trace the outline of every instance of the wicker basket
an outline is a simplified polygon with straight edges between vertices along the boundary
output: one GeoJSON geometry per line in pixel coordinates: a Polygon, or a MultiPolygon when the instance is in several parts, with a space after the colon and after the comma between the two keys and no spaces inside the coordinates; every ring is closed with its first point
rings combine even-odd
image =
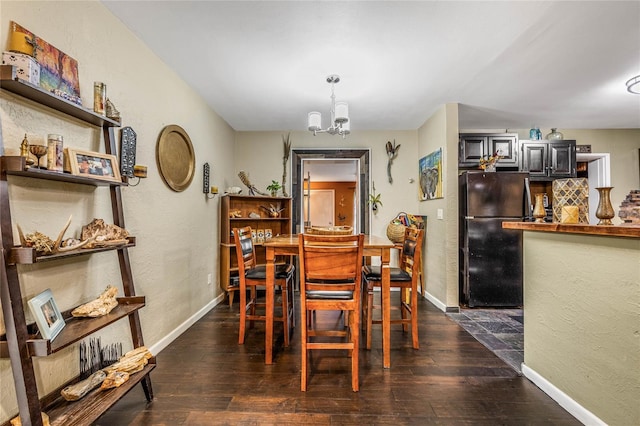
{"type": "Polygon", "coordinates": [[[399,243],[403,242],[405,230],[406,226],[402,224],[395,224],[392,220],[387,227],[386,233],[389,240],[395,243],[399,243]]]}
{"type": "Polygon", "coordinates": [[[322,235],[351,235],[353,232],[353,227],[349,226],[340,226],[336,227],[309,227],[305,228],[305,233],[309,234],[322,235]]]}

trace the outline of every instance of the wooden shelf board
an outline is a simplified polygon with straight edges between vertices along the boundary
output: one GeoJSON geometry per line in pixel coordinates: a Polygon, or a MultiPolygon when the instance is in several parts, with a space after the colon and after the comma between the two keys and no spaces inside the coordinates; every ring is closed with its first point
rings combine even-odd
{"type": "Polygon", "coordinates": [[[93,248],[82,248],[68,252],[56,253],[51,255],[41,256],[36,256],[34,248],[22,247],[13,247],[9,257],[11,264],[24,264],[37,263],[73,257],[87,255],[99,252],[117,250],[130,247],[134,247],[136,243],[135,237],[128,237],[128,243],[115,246],[109,246],[93,248]]]}
{"type": "Polygon", "coordinates": [[[19,79],[15,76],[17,67],[10,65],[0,65],[0,88],[4,89],[45,106],[61,112],[90,124],[98,126],[120,127],[120,123],[105,116],[96,113],[72,102],[57,96],[39,87],[19,79]]]}
{"type": "Polygon", "coordinates": [[[245,217],[241,218],[230,218],[231,223],[232,222],[236,221],[240,222],[245,221],[287,221],[290,219],[286,217],[271,218],[271,217],[250,218],[249,217],[243,218],[245,217]]]}
{"type": "MultiPolygon", "coordinates": [[[[70,310],[64,313],[66,325],[54,340],[32,338],[28,340],[27,344],[30,356],[47,356],[59,351],[101,329],[129,315],[145,306],[145,296],[135,296],[118,298],[119,304],[107,315],[95,318],[75,318],[70,316],[70,310]]],[[[9,358],[8,345],[6,339],[6,334],[0,337],[0,358],[9,358]]]]}
{"type": "Polygon", "coordinates": [[[87,426],[92,424],[106,411],[148,375],[156,366],[155,362],[146,365],[143,370],[130,376],[129,380],[119,387],[103,391],[98,388],[90,392],[78,401],[68,402],[61,397],[56,400],[43,410],[50,416],[50,422],[51,426],[87,426]]]}

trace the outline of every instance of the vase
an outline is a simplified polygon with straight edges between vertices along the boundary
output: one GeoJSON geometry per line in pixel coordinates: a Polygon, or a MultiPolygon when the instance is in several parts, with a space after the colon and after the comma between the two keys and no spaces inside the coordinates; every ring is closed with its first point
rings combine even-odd
{"type": "Polygon", "coordinates": [[[594,188],[599,192],[599,200],[596,212],[595,214],[598,219],[600,219],[597,225],[613,225],[611,220],[615,215],[610,199],[610,192],[613,187],[598,187],[594,188]]]}
{"type": "Polygon", "coordinates": [[[559,133],[556,128],[551,128],[551,133],[547,134],[546,137],[547,140],[563,140],[563,135],[560,131],[559,133]]]}
{"type": "Polygon", "coordinates": [[[487,164],[485,167],[484,171],[487,172],[496,172],[496,165],[494,164],[487,164]]]}
{"type": "Polygon", "coordinates": [[[536,193],[535,196],[535,201],[533,213],[534,218],[536,223],[545,223],[544,219],[546,216],[546,211],[544,207],[544,199],[545,193],[536,193]]]}

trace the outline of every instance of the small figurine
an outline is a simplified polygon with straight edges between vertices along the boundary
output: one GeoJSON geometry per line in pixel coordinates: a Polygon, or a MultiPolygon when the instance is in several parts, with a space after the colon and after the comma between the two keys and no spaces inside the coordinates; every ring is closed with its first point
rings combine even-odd
{"type": "Polygon", "coordinates": [[[27,134],[25,134],[25,136],[21,144],[21,151],[20,155],[26,159],[26,163],[27,167],[32,165],[34,164],[34,160],[30,158],[29,149],[29,143],[27,138],[27,134]]]}
{"type": "Polygon", "coordinates": [[[106,116],[112,120],[120,122],[120,114],[119,112],[109,98],[106,98],[106,116]]]}

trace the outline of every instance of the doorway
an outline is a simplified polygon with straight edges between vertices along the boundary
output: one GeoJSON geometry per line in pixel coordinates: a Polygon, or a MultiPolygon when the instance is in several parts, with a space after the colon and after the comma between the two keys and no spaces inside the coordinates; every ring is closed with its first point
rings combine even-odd
{"type": "MultiPolygon", "coordinates": [[[[304,191],[310,189],[305,186],[305,180],[308,172],[316,167],[320,167],[311,172],[311,181],[319,177],[322,173],[326,175],[322,180],[330,179],[331,173],[330,169],[337,164],[351,164],[355,184],[354,221],[354,232],[369,234],[370,222],[366,201],[369,197],[370,167],[370,151],[366,149],[292,149],[292,196],[294,232],[298,233],[304,231],[304,223],[306,219],[304,214],[304,191]],[[330,172],[325,173],[322,168],[323,167],[330,172]],[[327,166],[333,162],[334,166],[327,166]]],[[[334,221],[335,225],[341,224],[334,221]]]]}
{"type": "Polygon", "coordinates": [[[578,165],[578,170],[577,177],[583,177],[588,179],[589,193],[589,223],[593,224],[598,223],[599,219],[595,215],[599,200],[599,196],[598,191],[594,188],[610,186],[610,153],[576,153],[576,161],[578,165]]]}

